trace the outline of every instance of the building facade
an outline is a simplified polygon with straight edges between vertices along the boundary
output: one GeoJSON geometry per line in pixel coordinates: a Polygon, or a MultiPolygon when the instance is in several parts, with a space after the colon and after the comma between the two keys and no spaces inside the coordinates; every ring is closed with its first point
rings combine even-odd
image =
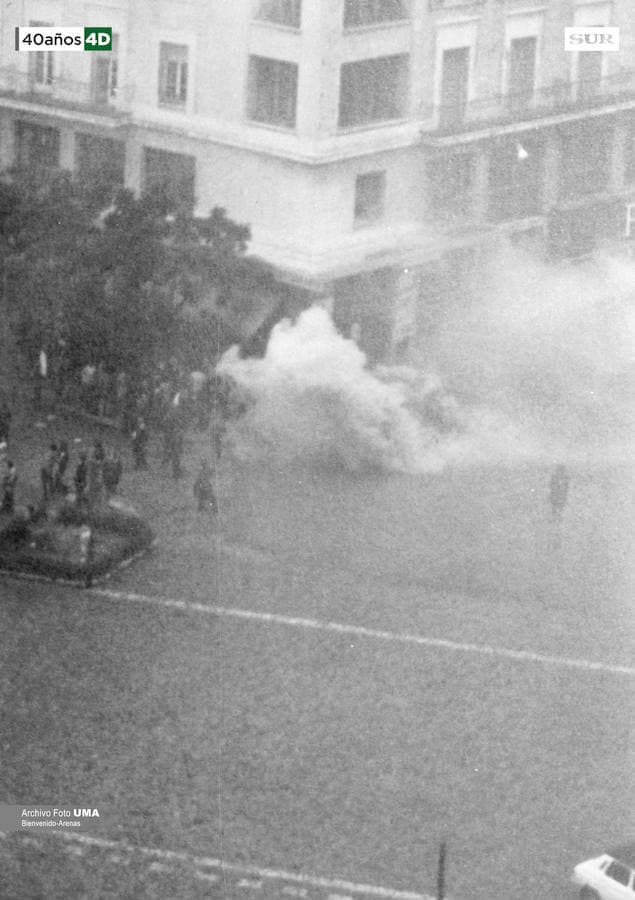
{"type": "Polygon", "coordinates": [[[427,326],[449,294],[463,290],[482,248],[506,235],[548,257],[580,256],[607,240],[621,240],[635,228],[635,92],[635,51],[631,0],[259,0],[84,0],[0,0],[0,165],[57,165],[100,183],[123,184],[137,191],[165,190],[176,198],[190,198],[202,215],[218,204],[253,230],[250,251],[271,263],[280,281],[294,289],[298,305],[327,302],[341,331],[357,338],[371,359],[407,360],[409,343],[427,326]],[[105,53],[15,52],[15,25],[112,25],[114,50],[105,53]],[[571,26],[619,25],[622,34],[620,52],[564,52],[563,30],[571,26]]]}

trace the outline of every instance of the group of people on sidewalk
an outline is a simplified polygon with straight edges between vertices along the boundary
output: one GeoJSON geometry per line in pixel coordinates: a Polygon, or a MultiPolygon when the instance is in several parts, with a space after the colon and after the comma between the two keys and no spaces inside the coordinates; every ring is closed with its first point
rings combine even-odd
{"type": "MultiPolygon", "coordinates": [[[[171,463],[173,479],[179,479],[183,476],[182,458],[184,439],[184,429],[178,413],[178,405],[176,405],[163,429],[162,463],[171,463]]],[[[214,489],[212,468],[208,459],[202,458],[193,486],[193,490],[198,510],[217,513],[218,507],[214,489]]],[[[140,418],[131,436],[135,470],[144,470],[148,468],[147,449],[150,435],[144,419],[140,418]]],[[[216,455],[220,456],[220,443],[216,441],[216,455]]]]}
{"type": "MultiPolygon", "coordinates": [[[[35,405],[42,412],[42,395],[47,394],[54,404],[73,404],[73,396],[84,412],[110,421],[103,424],[117,425],[130,438],[134,470],[148,469],[148,453],[151,436],[158,435],[160,442],[161,463],[170,465],[172,477],[179,480],[184,473],[182,464],[186,432],[191,427],[203,431],[212,426],[213,453],[220,458],[226,419],[236,413],[226,383],[219,379],[212,363],[194,371],[189,371],[174,358],[157,364],[149,373],[132,374],[115,368],[102,361],[88,362],[80,369],[72,371],[65,357],[65,347],[60,347],[53,355],[59,364],[54,366],[43,349],[36,363],[35,405]]],[[[84,474],[101,465],[103,488],[107,495],[113,491],[109,474],[114,464],[105,456],[102,461],[96,444],[88,454],[82,450],[72,483],[79,500],[93,496],[92,485],[100,480],[99,474],[84,474]]],[[[65,479],[68,462],[68,443],[63,441],[49,447],[41,472],[42,495],[45,503],[54,495],[68,493],[70,488],[65,479]]],[[[194,480],[194,493],[199,509],[217,510],[210,461],[203,460],[194,480]]]]}
{"type": "MultiPolygon", "coordinates": [[[[160,437],[161,463],[170,465],[173,479],[180,479],[184,473],[182,463],[186,431],[193,427],[203,432],[211,426],[215,458],[220,458],[227,419],[238,411],[233,409],[228,385],[216,377],[212,369],[207,372],[197,371],[185,373],[172,361],[167,365],[159,365],[151,380],[142,380],[135,407],[136,418],[130,432],[132,454],[136,471],[148,469],[148,448],[152,432],[160,437]]],[[[202,459],[193,484],[198,511],[217,512],[218,507],[214,490],[211,464],[208,459],[202,459]]]]}
{"type": "Polygon", "coordinates": [[[63,440],[58,443],[51,443],[40,471],[42,492],[42,503],[44,507],[55,497],[66,497],[70,492],[74,494],[78,505],[87,505],[90,509],[98,506],[103,499],[108,500],[117,491],[123,472],[123,466],[119,453],[114,449],[105,450],[102,440],[96,439],[90,450],[80,449],[72,480],[72,486],[65,478],[69,463],[68,441],[63,440]]]}
{"type": "Polygon", "coordinates": [[[82,411],[117,423],[125,434],[131,434],[140,418],[144,418],[149,427],[158,428],[175,395],[179,394],[183,415],[202,430],[208,427],[214,404],[217,381],[216,370],[211,362],[196,370],[189,370],[175,358],[157,364],[149,371],[131,373],[105,361],[90,361],[78,368],[72,368],[67,355],[68,347],[56,347],[51,359],[43,348],[34,364],[34,381],[33,396],[35,408],[42,411],[44,398],[48,399],[48,405],[78,405],[82,411]]]}

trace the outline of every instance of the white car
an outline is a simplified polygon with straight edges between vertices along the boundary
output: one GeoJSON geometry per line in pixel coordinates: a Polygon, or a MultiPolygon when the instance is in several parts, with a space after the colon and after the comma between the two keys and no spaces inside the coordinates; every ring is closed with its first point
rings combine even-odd
{"type": "Polygon", "coordinates": [[[635,843],[631,843],[594,858],[585,861],[577,865],[574,869],[572,881],[581,888],[579,896],[583,900],[635,900],[635,843]]]}

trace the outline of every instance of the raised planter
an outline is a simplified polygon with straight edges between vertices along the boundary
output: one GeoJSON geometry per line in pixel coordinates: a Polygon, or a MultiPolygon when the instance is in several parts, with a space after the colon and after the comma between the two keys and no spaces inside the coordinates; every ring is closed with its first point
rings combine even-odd
{"type": "Polygon", "coordinates": [[[98,509],[89,511],[68,502],[48,510],[46,515],[35,515],[30,511],[20,508],[10,517],[0,519],[0,568],[43,577],[89,583],[95,578],[103,576],[120,564],[148,548],[155,537],[147,523],[130,508],[116,502],[102,505],[98,509]],[[87,553],[87,534],[91,536],[90,549],[87,553]]]}

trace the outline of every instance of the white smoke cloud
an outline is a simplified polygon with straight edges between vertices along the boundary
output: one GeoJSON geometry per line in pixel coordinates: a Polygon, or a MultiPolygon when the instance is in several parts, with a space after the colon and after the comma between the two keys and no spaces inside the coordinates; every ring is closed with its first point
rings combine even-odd
{"type": "Polygon", "coordinates": [[[425,338],[416,368],[379,367],[371,372],[358,345],[338,333],[324,308],[314,307],[301,314],[295,323],[285,320],[273,329],[264,359],[241,359],[235,347],[219,363],[219,372],[231,376],[248,402],[248,413],[229,430],[234,452],[243,457],[268,457],[282,461],[297,458],[357,470],[371,467],[413,473],[438,471],[448,464],[514,463],[529,458],[573,458],[619,445],[619,454],[632,445],[635,329],[635,267],[628,261],[606,259],[582,266],[548,266],[508,249],[482,268],[472,298],[445,311],[439,327],[425,338]]]}
{"type": "Polygon", "coordinates": [[[444,382],[461,396],[486,404],[538,435],[545,451],[557,455],[579,455],[586,448],[620,448],[623,456],[632,445],[635,402],[635,266],[628,260],[601,258],[579,265],[548,266],[510,249],[498,254],[479,274],[480,289],[470,306],[446,318],[421,352],[422,358],[432,359],[444,382]]]}
{"type": "Polygon", "coordinates": [[[235,453],[244,457],[269,456],[279,460],[302,459],[343,466],[351,470],[376,468],[415,473],[438,471],[448,462],[483,461],[527,454],[527,442],[498,416],[479,408],[461,409],[433,376],[426,377],[411,369],[381,369],[375,374],[366,367],[366,358],[354,342],[339,335],[325,309],[314,307],[302,313],[295,324],[285,319],[273,329],[264,359],[239,359],[237,347],[227,352],[219,364],[219,373],[231,376],[249,402],[247,413],[233,428],[230,436],[235,453]]]}

